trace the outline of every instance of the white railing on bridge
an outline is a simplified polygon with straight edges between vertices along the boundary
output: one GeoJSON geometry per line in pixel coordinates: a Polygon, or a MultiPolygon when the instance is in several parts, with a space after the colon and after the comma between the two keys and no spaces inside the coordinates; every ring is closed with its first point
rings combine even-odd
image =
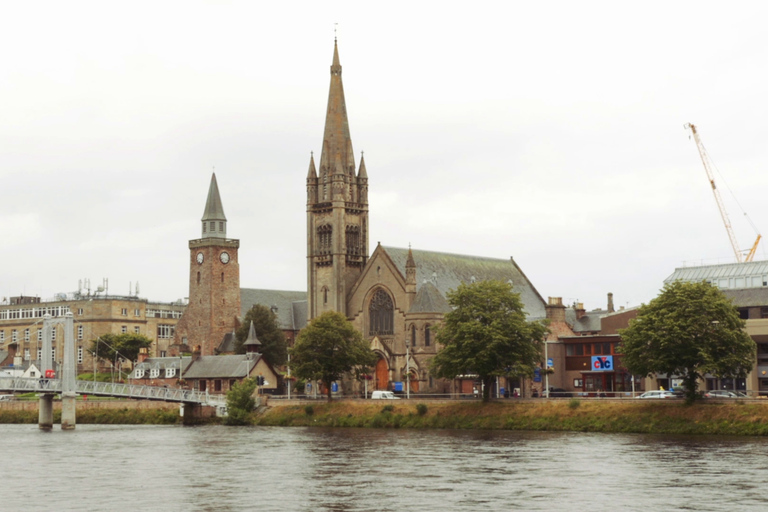
{"type": "MultiPolygon", "coordinates": [[[[210,395],[206,392],[165,387],[80,380],[76,380],[76,393],[85,395],[107,396],[127,398],[157,400],[173,402],[195,403],[203,405],[220,406],[226,404],[226,397],[222,395],[210,395]]],[[[8,377],[0,377],[0,390],[17,392],[56,393],[61,393],[62,384],[60,379],[8,377]]]]}

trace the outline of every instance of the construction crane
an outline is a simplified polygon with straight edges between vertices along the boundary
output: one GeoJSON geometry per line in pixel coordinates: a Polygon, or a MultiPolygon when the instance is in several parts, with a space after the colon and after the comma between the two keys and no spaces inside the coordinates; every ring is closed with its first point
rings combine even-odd
{"type": "Polygon", "coordinates": [[[731,225],[721,197],[718,188],[716,187],[712,170],[713,165],[701,141],[697,131],[695,125],[688,123],[683,127],[691,130],[715,198],[731,244],[737,260],[739,263],[752,261],[756,252],[759,243],[761,239],[761,235],[758,232],[756,240],[751,248],[745,256],[739,248],[731,225]]]}

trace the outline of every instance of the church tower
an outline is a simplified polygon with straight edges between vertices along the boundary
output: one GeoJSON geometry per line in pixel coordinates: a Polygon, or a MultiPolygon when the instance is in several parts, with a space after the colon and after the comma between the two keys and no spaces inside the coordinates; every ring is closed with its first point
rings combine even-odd
{"type": "Polygon", "coordinates": [[[233,332],[237,326],[237,319],[240,314],[240,292],[238,256],[239,240],[226,238],[227,219],[224,213],[216,178],[215,172],[212,177],[202,221],[201,238],[189,241],[190,259],[189,303],[182,317],[177,324],[174,338],[176,343],[188,347],[183,351],[195,351],[199,345],[201,355],[213,355],[227,333],[233,332]]]}
{"type": "Polygon", "coordinates": [[[368,179],[363,156],[357,173],[350,134],[343,88],[337,42],[334,41],[333,61],[330,69],[331,77],[322,149],[318,169],[313,155],[310,160],[307,182],[307,250],[308,272],[308,315],[310,320],[328,310],[338,311],[346,315],[347,294],[360,275],[368,259],[368,179]]]}

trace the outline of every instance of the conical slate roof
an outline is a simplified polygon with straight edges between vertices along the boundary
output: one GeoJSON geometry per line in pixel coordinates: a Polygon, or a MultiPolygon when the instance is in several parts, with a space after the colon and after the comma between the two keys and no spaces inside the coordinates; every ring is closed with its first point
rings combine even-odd
{"type": "Polygon", "coordinates": [[[449,313],[452,309],[447,301],[436,287],[431,282],[426,281],[420,287],[415,297],[412,305],[408,313],[449,313]]]}
{"type": "Polygon", "coordinates": [[[209,190],[208,196],[202,221],[226,221],[226,217],[223,210],[223,207],[219,192],[215,173],[213,173],[209,190]]]}
{"type": "Polygon", "coordinates": [[[244,348],[245,346],[247,352],[256,351],[263,345],[258,339],[256,335],[254,325],[252,321],[251,322],[248,336],[244,344],[244,348]]]}
{"type": "Polygon", "coordinates": [[[320,165],[324,169],[332,169],[331,173],[338,172],[335,168],[337,164],[337,155],[344,170],[350,169],[353,174],[355,165],[343,87],[341,75],[342,69],[339,59],[337,42],[334,42],[334,49],[333,62],[331,68],[331,81],[330,85],[320,165]]]}

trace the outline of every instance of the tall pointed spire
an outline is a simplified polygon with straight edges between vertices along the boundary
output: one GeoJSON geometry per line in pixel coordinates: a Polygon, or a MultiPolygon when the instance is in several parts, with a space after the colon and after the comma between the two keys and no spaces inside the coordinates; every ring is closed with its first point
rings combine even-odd
{"type": "Polygon", "coordinates": [[[258,352],[263,344],[258,340],[253,322],[252,320],[251,322],[248,336],[244,343],[244,345],[246,352],[258,352]]]}
{"type": "Polygon", "coordinates": [[[226,218],[220,196],[215,173],[213,173],[207,199],[204,213],[202,219],[202,238],[226,238],[226,218]]]}
{"type": "Polygon", "coordinates": [[[341,156],[341,161],[344,165],[344,173],[354,177],[355,166],[345,100],[342,79],[342,69],[339,58],[337,41],[334,41],[334,47],[333,62],[331,66],[331,80],[329,93],[322,151],[320,161],[320,175],[333,174],[337,154],[341,156]]]}

